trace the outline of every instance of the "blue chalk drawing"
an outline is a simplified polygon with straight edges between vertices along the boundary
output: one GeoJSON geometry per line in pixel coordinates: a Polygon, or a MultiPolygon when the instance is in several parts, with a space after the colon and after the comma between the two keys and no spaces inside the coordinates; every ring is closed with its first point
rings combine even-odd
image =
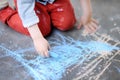
{"type": "Polygon", "coordinates": [[[117,66],[114,66],[117,70],[120,74],[120,67],[118,68],[117,66]]]}
{"type": "Polygon", "coordinates": [[[109,51],[109,52],[113,50],[118,50],[119,48],[106,43],[104,43],[96,41],[84,41],[74,40],[74,39],[70,37],[66,37],[60,34],[56,34],[59,38],[60,39],[52,38],[49,41],[49,43],[52,45],[54,45],[49,52],[51,57],[49,58],[44,58],[40,56],[36,56],[35,58],[29,60],[25,58],[25,54],[22,54],[28,51],[34,52],[35,51],[34,48],[29,48],[20,50],[12,51],[3,46],[0,45],[0,49],[4,50],[6,53],[6,55],[8,55],[13,58],[21,64],[26,70],[29,75],[35,80],[60,80],[62,77],[63,73],[65,73],[66,69],[67,68],[77,63],[78,62],[82,64],[82,63],[88,59],[88,57],[86,57],[86,55],[90,55],[92,52],[96,52],[96,54],[90,57],[89,56],[89,59],[98,55],[100,55],[99,52],[104,51],[109,51]]]}

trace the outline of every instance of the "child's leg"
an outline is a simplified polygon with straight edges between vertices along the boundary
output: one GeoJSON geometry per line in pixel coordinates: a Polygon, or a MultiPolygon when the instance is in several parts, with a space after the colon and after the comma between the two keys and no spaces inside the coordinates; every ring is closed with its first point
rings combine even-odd
{"type": "Polygon", "coordinates": [[[17,31],[27,35],[29,34],[27,30],[28,29],[23,28],[22,22],[21,21],[19,17],[17,12],[11,8],[9,7],[7,7],[1,10],[0,11],[0,21],[7,24],[12,28],[17,31]]]}
{"type": "Polygon", "coordinates": [[[26,35],[29,35],[29,33],[27,29],[23,27],[22,22],[17,12],[13,14],[7,19],[7,23],[9,26],[10,27],[16,31],[26,35]]]}
{"type": "Polygon", "coordinates": [[[51,31],[51,22],[50,17],[48,13],[47,8],[41,4],[36,2],[35,10],[37,15],[38,15],[38,16],[40,20],[40,23],[39,21],[38,25],[43,35],[44,36],[49,35],[51,31]]]}
{"type": "MultiPolygon", "coordinates": [[[[50,18],[47,12],[46,10],[45,12],[45,8],[42,6],[41,5],[41,4],[36,3],[35,9],[36,13],[38,16],[40,20],[40,22],[38,24],[39,27],[44,37],[45,36],[49,34],[51,30],[50,25],[50,18]]],[[[27,29],[28,28],[24,28],[21,20],[17,12],[17,11],[8,18],[7,19],[7,23],[10,27],[19,32],[26,35],[29,35],[29,33],[27,29]]]]}
{"type": "Polygon", "coordinates": [[[50,13],[52,21],[52,22],[54,26],[55,27],[63,31],[68,30],[74,27],[72,26],[74,25],[76,21],[74,13],[73,8],[70,2],[70,0],[56,0],[53,4],[49,4],[48,6],[48,10],[49,10],[51,14],[50,13]]]}

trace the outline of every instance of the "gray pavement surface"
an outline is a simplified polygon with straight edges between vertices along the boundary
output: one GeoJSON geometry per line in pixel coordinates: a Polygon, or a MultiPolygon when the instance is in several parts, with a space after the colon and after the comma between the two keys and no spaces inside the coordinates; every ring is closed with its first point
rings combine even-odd
{"type": "MultiPolygon", "coordinates": [[[[94,34],[86,37],[82,36],[82,30],[77,30],[76,28],[77,24],[76,24],[74,29],[66,32],[62,32],[55,29],[54,29],[52,34],[48,37],[47,36],[48,41],[51,37],[55,37],[55,32],[58,32],[63,35],[67,37],[69,37],[68,36],[73,38],[76,40],[86,41],[89,40],[99,40],[99,41],[107,43],[120,48],[120,9],[119,11],[120,5],[120,0],[90,0],[92,1],[93,13],[93,17],[97,19],[99,21],[100,25],[100,27],[98,31],[94,34]]],[[[35,80],[29,75],[27,75],[28,73],[23,66],[20,66],[19,65],[21,63],[16,61],[16,60],[9,56],[3,56],[7,51],[7,49],[14,52],[14,51],[28,48],[34,46],[30,37],[20,34],[10,28],[6,25],[0,22],[0,64],[0,80],[35,80]],[[5,50],[1,48],[1,46],[4,46],[6,48],[5,50]],[[17,69],[16,65],[17,65],[19,66],[17,69]]],[[[99,56],[91,59],[92,60],[86,61],[81,65],[79,62],[73,65],[68,67],[62,77],[61,80],[104,80],[120,80],[120,50],[115,50],[109,53],[113,53],[112,54],[104,58],[99,56]]],[[[81,9],[79,6],[79,1],[77,0],[71,0],[75,9],[75,12],[78,22],[81,15],[81,9]]],[[[37,55],[36,52],[27,51],[26,54],[33,54],[37,55]]],[[[55,45],[50,45],[53,46],[55,45]]]]}

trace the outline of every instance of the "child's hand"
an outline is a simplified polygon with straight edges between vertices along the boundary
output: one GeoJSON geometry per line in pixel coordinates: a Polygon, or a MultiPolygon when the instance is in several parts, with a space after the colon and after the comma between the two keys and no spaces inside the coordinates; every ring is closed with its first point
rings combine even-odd
{"type": "Polygon", "coordinates": [[[83,15],[80,20],[80,25],[79,23],[78,29],[80,29],[82,25],[83,26],[84,26],[86,34],[87,33],[93,33],[97,30],[98,26],[97,24],[98,24],[96,20],[92,18],[92,13],[91,0],[80,0],[81,6],[83,11],[83,15]]]}
{"type": "Polygon", "coordinates": [[[80,22],[78,26],[78,29],[80,29],[83,25],[85,30],[87,33],[92,33],[96,32],[96,31],[98,27],[98,22],[94,19],[90,17],[85,15],[86,16],[82,16],[80,20],[80,22]]]}
{"type": "Polygon", "coordinates": [[[40,30],[39,29],[38,25],[36,24],[34,25],[33,25],[27,28],[31,36],[34,43],[35,48],[38,53],[39,54],[44,57],[49,57],[48,49],[50,48],[48,41],[44,38],[40,30]]]}
{"type": "Polygon", "coordinates": [[[42,38],[38,38],[34,40],[33,40],[35,48],[36,48],[36,50],[38,53],[39,54],[44,57],[49,57],[49,55],[48,51],[50,47],[48,41],[46,39],[42,38]]]}

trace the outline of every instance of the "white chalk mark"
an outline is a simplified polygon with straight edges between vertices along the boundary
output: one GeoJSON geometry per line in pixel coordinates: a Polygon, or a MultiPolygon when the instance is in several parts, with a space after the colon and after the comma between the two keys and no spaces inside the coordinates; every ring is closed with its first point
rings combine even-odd
{"type": "Polygon", "coordinates": [[[111,64],[111,62],[107,65],[106,66],[97,76],[95,80],[98,80],[100,77],[105,71],[111,64]]]}
{"type": "Polygon", "coordinates": [[[107,64],[112,60],[113,60],[114,57],[120,53],[120,50],[118,51],[110,58],[109,57],[109,61],[108,59],[106,63],[107,64]]]}
{"type": "Polygon", "coordinates": [[[116,61],[120,63],[120,60],[116,59],[114,59],[112,60],[116,61]]]}
{"type": "MultiPolygon", "coordinates": [[[[98,62],[97,60],[97,63],[93,65],[94,66],[90,68],[92,69],[87,70],[86,73],[82,74],[78,77],[73,79],[74,80],[79,80],[84,77],[95,69],[98,64],[103,60],[101,58],[98,62]]],[[[79,74],[80,74],[80,73],[79,72],[79,74]]]]}
{"type": "Polygon", "coordinates": [[[112,29],[111,28],[110,32],[118,32],[120,35],[120,27],[116,27],[112,29]]]}

